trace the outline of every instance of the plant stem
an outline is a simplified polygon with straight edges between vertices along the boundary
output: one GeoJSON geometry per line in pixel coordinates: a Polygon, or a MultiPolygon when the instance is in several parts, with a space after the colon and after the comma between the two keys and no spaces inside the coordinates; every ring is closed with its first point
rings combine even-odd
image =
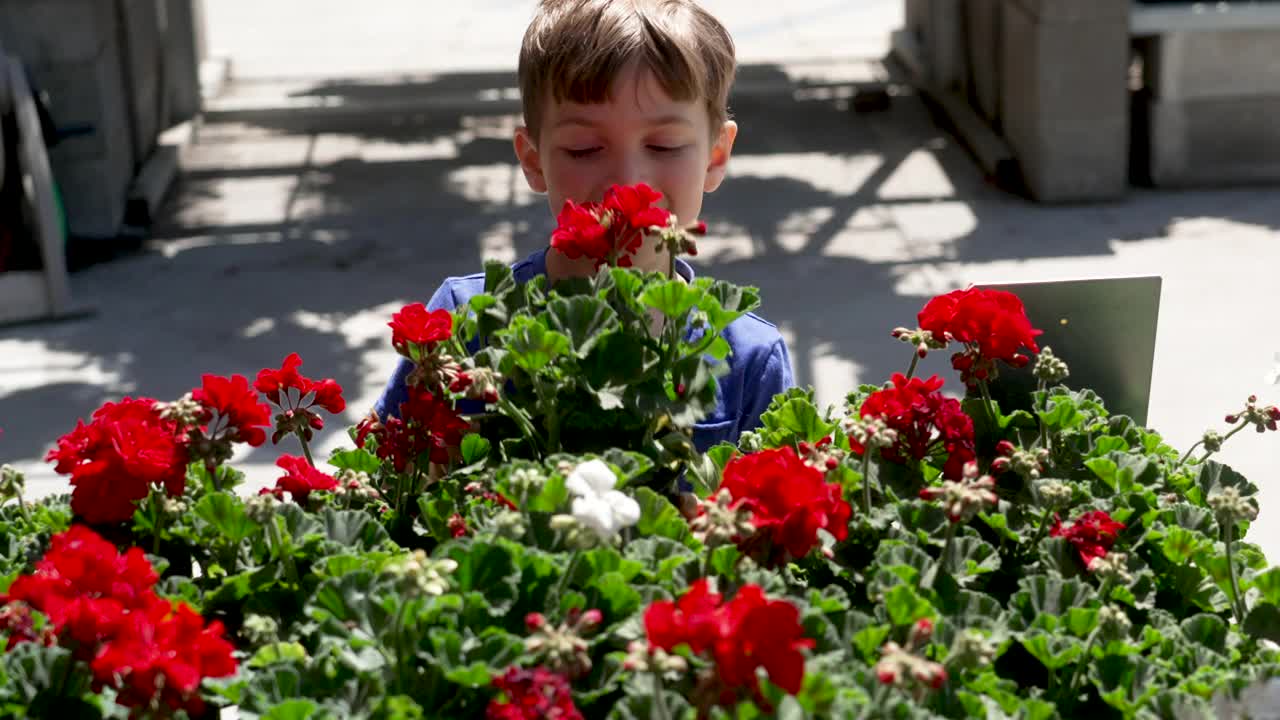
{"type": "Polygon", "coordinates": [[[1236,615],[1238,624],[1243,625],[1246,611],[1239,587],[1234,562],[1232,547],[1235,522],[1222,523],[1230,582],[1232,593],[1233,611],[1236,615]]]}
{"type": "Polygon", "coordinates": [[[303,454],[308,463],[313,469],[316,467],[307,441],[302,431],[298,429],[295,433],[300,442],[303,454]]]}
{"type": "Polygon", "coordinates": [[[995,429],[998,430],[998,420],[993,400],[990,395],[988,384],[985,380],[979,380],[978,383],[983,403],[988,415],[995,429]]]}
{"type": "Polygon", "coordinates": [[[21,493],[19,493],[16,498],[19,511],[25,522],[29,525],[34,525],[33,519],[21,493]]]}
{"type": "MultiPolygon", "coordinates": [[[[1035,447],[1049,448],[1047,429],[1047,425],[1042,416],[1038,417],[1039,425],[1039,433],[1035,447]]],[[[1037,389],[1041,396],[1041,403],[1040,413],[1048,412],[1047,384],[1044,380],[1039,380],[1037,389]]]]}
{"type": "Polygon", "coordinates": [[[293,558],[287,551],[277,522],[277,518],[273,516],[267,521],[267,531],[271,544],[284,566],[288,581],[300,587],[300,581],[293,558]]]}
{"type": "Polygon", "coordinates": [[[534,453],[540,455],[536,429],[533,425],[532,421],[524,410],[514,405],[504,393],[499,395],[498,406],[500,410],[520,427],[523,437],[529,444],[534,453]]]}
{"type": "Polygon", "coordinates": [[[1038,528],[1035,535],[1032,539],[1030,547],[1033,553],[1038,544],[1045,534],[1049,527],[1049,521],[1054,509],[1051,507],[1045,510],[1038,528]]]}
{"type": "Polygon", "coordinates": [[[953,542],[956,532],[957,522],[949,522],[946,530],[944,546],[941,554],[938,560],[931,568],[928,573],[922,581],[921,586],[924,589],[931,589],[942,567],[947,561],[953,542]]]}
{"type": "MultiPolygon", "coordinates": [[[[1100,631],[1100,627],[1095,627],[1087,640],[1084,651],[1075,666],[1068,682],[1065,687],[1068,693],[1074,692],[1075,685],[1079,675],[1085,665],[1088,663],[1092,647],[1100,631]]],[[[1104,606],[1114,581],[1111,578],[1103,582],[1100,588],[1099,595],[1104,606]]]]}
{"type": "Polygon", "coordinates": [[[915,371],[916,371],[919,359],[919,354],[913,349],[911,360],[908,370],[905,377],[909,379],[913,376],[915,371]]]}
{"type": "Polygon", "coordinates": [[[150,511],[154,513],[155,520],[154,524],[152,550],[152,555],[160,556],[161,541],[164,521],[164,514],[163,509],[157,509],[155,506],[156,498],[153,496],[151,500],[152,507],[150,511]]]}
{"type": "Polygon", "coordinates": [[[565,572],[558,583],[555,590],[555,595],[556,603],[559,604],[563,595],[567,590],[571,578],[575,572],[581,554],[581,550],[575,549],[572,554],[565,572]]]}
{"type": "Polygon", "coordinates": [[[652,674],[654,678],[654,711],[653,716],[654,720],[672,720],[672,716],[665,700],[663,684],[660,670],[655,669],[652,674]]]}
{"type": "Polygon", "coordinates": [[[862,474],[863,498],[863,507],[864,515],[869,519],[871,508],[871,492],[869,472],[870,468],[870,455],[872,451],[870,447],[864,447],[861,466],[862,474]]]}

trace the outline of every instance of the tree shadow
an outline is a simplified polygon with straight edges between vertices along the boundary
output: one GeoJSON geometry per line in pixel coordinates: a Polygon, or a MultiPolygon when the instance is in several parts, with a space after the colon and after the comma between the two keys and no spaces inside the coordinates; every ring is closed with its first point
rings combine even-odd
{"type": "MultiPolygon", "coordinates": [[[[485,257],[515,260],[542,246],[554,223],[544,198],[529,192],[511,155],[510,132],[519,118],[512,73],[457,73],[398,83],[370,80],[313,83],[290,91],[291,97],[315,100],[313,107],[214,112],[184,160],[187,168],[142,254],[85,269],[74,277],[74,293],[100,311],[89,320],[0,331],[0,341],[33,341],[42,352],[107,362],[110,372],[57,382],[0,384],[0,424],[6,451],[35,457],[104,401],[131,393],[172,400],[199,383],[201,373],[254,375],[299,351],[306,375],[336,378],[347,390],[349,411],[323,431],[319,444],[341,442],[338,432],[365,412],[394,363],[385,322],[402,303],[426,300],[444,277],[478,271],[485,257]]],[[[742,131],[728,180],[703,206],[712,231],[697,262],[697,271],[762,289],[761,314],[788,332],[798,381],[823,386],[829,399],[854,379],[879,382],[908,363],[909,350],[888,337],[893,326],[910,325],[927,295],[968,282],[956,266],[1000,261],[1113,255],[1117,243],[1162,236],[1178,217],[1210,216],[1271,228],[1280,227],[1280,207],[1255,193],[1228,191],[1168,193],[1138,190],[1121,203],[1060,208],[1038,207],[991,186],[966,152],[939,128],[920,99],[898,87],[886,112],[859,114],[848,109],[853,85],[792,80],[780,65],[745,66],[730,105],[742,131]],[[924,286],[905,277],[930,277],[924,286]]],[[[248,462],[270,463],[279,451],[265,446],[247,455],[248,462]]]]}

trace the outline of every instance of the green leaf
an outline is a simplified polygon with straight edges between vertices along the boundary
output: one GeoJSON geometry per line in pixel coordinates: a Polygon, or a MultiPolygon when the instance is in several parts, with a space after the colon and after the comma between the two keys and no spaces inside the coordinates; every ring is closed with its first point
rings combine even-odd
{"type": "Polygon", "coordinates": [[[489,441],[477,433],[470,433],[463,438],[460,449],[464,465],[472,465],[487,459],[491,449],[491,445],[489,441]]]}
{"type": "Polygon", "coordinates": [[[285,663],[304,662],[307,658],[306,649],[298,642],[278,642],[262,646],[247,663],[250,668],[263,668],[275,664],[285,663]]]}
{"type": "Polygon", "coordinates": [[[1163,686],[1158,680],[1159,671],[1156,666],[1143,658],[1131,655],[1110,655],[1093,662],[1089,668],[1089,675],[1104,701],[1129,717],[1148,702],[1163,686]]]}
{"type": "Polygon", "coordinates": [[[641,607],[642,597],[619,572],[609,572],[592,579],[584,589],[587,599],[588,607],[598,608],[609,618],[626,618],[641,607]]]}
{"type": "Polygon", "coordinates": [[[1280,608],[1275,604],[1269,602],[1256,605],[1249,613],[1243,626],[1244,632],[1257,639],[1265,639],[1275,642],[1280,642],[1280,608]]]}
{"type": "Polygon", "coordinates": [[[705,282],[705,278],[699,278],[698,285],[706,290],[699,304],[699,308],[707,313],[709,325],[717,332],[723,331],[729,324],[746,313],[758,307],[760,303],[758,289],[748,286],[739,286],[723,281],[705,282]]]}
{"type": "Polygon", "coordinates": [[[877,625],[868,626],[856,632],[850,640],[860,659],[869,664],[873,663],[881,657],[881,649],[889,636],[891,628],[886,625],[877,625]]]}
{"type": "Polygon", "coordinates": [[[1246,584],[1244,589],[1251,587],[1259,591],[1264,601],[1273,605],[1280,605],[1280,567],[1274,567],[1256,575],[1246,584]]]}
{"type": "Polygon", "coordinates": [[[690,310],[697,305],[703,294],[697,289],[691,286],[681,279],[673,279],[657,283],[649,286],[642,295],[640,299],[645,305],[661,312],[668,318],[675,319],[682,317],[690,310]]]}
{"type": "Polygon", "coordinates": [[[640,536],[656,536],[669,538],[683,543],[690,538],[689,526],[677,509],[665,498],[647,487],[638,487],[635,492],[635,498],[641,509],[641,518],[635,529],[640,536]]]}
{"type": "Polygon", "coordinates": [[[603,459],[611,465],[617,478],[616,488],[621,488],[644,477],[653,467],[653,461],[641,453],[612,448],[604,452],[603,459]]]}
{"type": "Polygon", "coordinates": [[[896,626],[904,626],[926,617],[933,618],[935,613],[932,605],[918,594],[913,588],[907,585],[897,585],[887,592],[884,599],[884,606],[890,621],[896,626]]]}
{"type": "Polygon", "coordinates": [[[212,492],[199,500],[194,507],[195,515],[211,525],[230,545],[237,545],[258,530],[258,525],[248,517],[240,500],[226,492],[212,492]]]}
{"type": "Polygon", "coordinates": [[[1021,542],[1021,536],[1009,527],[1008,517],[1003,513],[989,513],[983,512],[978,515],[989,527],[1003,538],[1016,543],[1021,542]]]}
{"type": "Polygon", "coordinates": [[[581,358],[585,358],[601,338],[619,325],[617,314],[605,301],[593,296],[580,295],[569,298],[555,298],[547,304],[547,317],[552,328],[567,336],[574,351],[581,358]]]}
{"type": "Polygon", "coordinates": [[[300,699],[290,699],[282,702],[271,707],[260,716],[261,720],[307,720],[315,716],[318,711],[316,704],[310,700],[300,699]]]}
{"type": "Polygon", "coordinates": [[[1048,398],[1047,410],[1036,411],[1039,417],[1051,431],[1059,431],[1073,428],[1083,423],[1085,418],[1071,398],[1059,395],[1048,398]]]}
{"type": "Polygon", "coordinates": [[[1242,497],[1250,497],[1257,494],[1257,487],[1250,482],[1240,474],[1228,466],[1213,460],[1208,460],[1199,466],[1200,471],[1197,480],[1197,485],[1200,491],[1202,501],[1206,501],[1210,497],[1217,494],[1223,489],[1229,487],[1235,487],[1242,497]]]}
{"type": "Polygon", "coordinates": [[[1099,611],[1095,608],[1074,607],[1069,609],[1064,618],[1066,629],[1079,638],[1086,638],[1097,626],[1099,611]]]}
{"type": "Polygon", "coordinates": [[[461,592],[474,591],[482,593],[491,606],[493,616],[500,616],[506,613],[519,595],[519,584],[521,573],[515,562],[517,546],[500,541],[488,542],[475,540],[468,547],[462,544],[451,545],[447,554],[459,564],[451,577],[455,585],[461,592]]]}
{"type": "Polygon", "coordinates": [[[1185,564],[1194,556],[1201,546],[1202,535],[1179,527],[1171,527],[1166,530],[1161,546],[1164,556],[1171,562],[1178,565],[1185,564]]]}
{"type": "Polygon", "coordinates": [[[1189,640],[1220,654],[1225,654],[1228,629],[1226,623],[1219,616],[1202,613],[1186,619],[1180,625],[1183,635],[1189,640]]]}
{"type": "Polygon", "coordinates": [[[328,540],[344,548],[351,548],[367,551],[377,549],[390,542],[390,537],[384,527],[365,511],[357,510],[338,510],[328,506],[322,515],[328,540]]]}
{"type": "Polygon", "coordinates": [[[830,434],[835,426],[823,420],[814,404],[807,399],[796,398],[787,401],[780,407],[766,411],[761,417],[763,426],[775,432],[782,439],[779,445],[802,441],[814,443],[830,434]]]}
{"type": "Polygon", "coordinates": [[[327,462],[340,470],[348,470],[356,472],[362,472],[373,475],[381,468],[381,460],[375,455],[367,450],[357,448],[353,449],[334,451],[327,462]]]}
{"type": "Polygon", "coordinates": [[[1070,636],[1061,634],[1053,634],[1036,631],[1021,641],[1022,646],[1034,657],[1052,672],[1075,662],[1084,653],[1084,647],[1080,640],[1070,636]]]}
{"type": "Polygon", "coordinates": [[[953,574],[962,577],[992,572],[998,570],[1001,565],[1001,559],[995,547],[976,537],[970,536],[954,537],[947,559],[947,566],[953,574]]]}
{"type": "Polygon", "coordinates": [[[1032,624],[1037,617],[1043,614],[1058,616],[1064,614],[1072,607],[1083,607],[1097,597],[1091,586],[1075,578],[1065,579],[1048,575],[1036,575],[1018,580],[1019,589],[1009,603],[1015,612],[1011,624],[1015,630],[1024,628],[1032,624]]]}
{"type": "Polygon", "coordinates": [[[535,374],[561,356],[569,352],[571,347],[569,339],[561,333],[549,329],[538,321],[528,316],[521,315],[514,318],[506,330],[500,332],[506,340],[505,348],[511,353],[512,360],[518,366],[531,374],[535,374]]]}

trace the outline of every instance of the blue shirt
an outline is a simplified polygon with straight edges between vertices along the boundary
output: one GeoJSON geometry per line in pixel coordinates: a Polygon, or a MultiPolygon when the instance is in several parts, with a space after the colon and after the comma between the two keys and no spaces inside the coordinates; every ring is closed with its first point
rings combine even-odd
{"type": "MultiPolygon", "coordinates": [[[[760,417],[776,394],[783,392],[794,385],[788,350],[776,327],[753,313],[747,313],[731,323],[722,333],[732,350],[726,361],[730,371],[718,379],[716,410],[694,426],[693,440],[696,447],[702,452],[723,441],[736,443],[741,433],[760,426],[760,417]]],[[[441,309],[454,310],[484,291],[484,273],[446,279],[426,305],[429,310],[441,309]]],[[[414,365],[403,356],[374,408],[380,417],[397,414],[401,403],[407,399],[406,379],[414,365]]],[[[546,273],[546,247],[512,266],[514,280],[522,283],[546,273]]],[[[682,260],[676,259],[676,271],[689,282],[694,278],[693,268],[682,260]]]]}

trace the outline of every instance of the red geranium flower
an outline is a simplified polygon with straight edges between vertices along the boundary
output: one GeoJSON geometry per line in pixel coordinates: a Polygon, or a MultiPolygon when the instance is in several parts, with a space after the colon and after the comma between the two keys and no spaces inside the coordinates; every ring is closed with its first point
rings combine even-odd
{"type": "Polygon", "coordinates": [[[357,446],[363,447],[367,437],[373,435],[377,441],[377,456],[392,462],[397,472],[402,472],[424,452],[429,452],[430,463],[447,464],[451,459],[451,451],[459,447],[463,436],[471,427],[466,420],[460,417],[448,401],[438,398],[426,390],[410,386],[408,400],[400,405],[400,417],[390,417],[383,423],[371,417],[359,422],[356,440],[357,446]]]}
{"type": "Polygon", "coordinates": [[[670,217],[669,211],[652,205],[662,199],[662,194],[644,183],[631,186],[614,185],[607,190],[602,203],[579,203],[567,199],[557,218],[558,226],[551,236],[551,246],[572,259],[586,257],[595,260],[597,267],[606,263],[627,267],[632,265],[632,255],[641,249],[646,232],[653,226],[666,226],[670,217]]]}
{"type": "Polygon", "coordinates": [[[558,225],[551,237],[551,247],[561,252],[571,259],[586,257],[596,260],[598,265],[604,262],[614,248],[607,232],[613,215],[597,204],[578,204],[571,200],[566,200],[557,218],[558,225]]]}
{"type": "Polygon", "coordinates": [[[302,432],[306,440],[310,440],[311,430],[321,430],[324,426],[323,418],[312,408],[318,406],[336,415],[346,409],[341,387],[334,379],[313,380],[301,374],[298,370],[303,361],[296,352],[286,357],[280,370],[261,369],[254,383],[254,388],[263,394],[284,412],[276,416],[276,430],[272,438],[273,444],[289,433],[302,432]]]}
{"type": "Polygon", "coordinates": [[[918,315],[919,327],[932,333],[934,338],[954,340],[969,346],[965,352],[955,354],[952,359],[953,367],[961,371],[963,381],[969,385],[988,379],[995,370],[994,362],[999,359],[1015,367],[1024,367],[1030,359],[1019,351],[1025,347],[1033,353],[1039,353],[1035,338],[1043,332],[1032,327],[1021,300],[1007,291],[970,288],[935,297],[927,303],[918,315]]]}
{"type": "Polygon", "coordinates": [[[224,638],[224,627],[216,620],[206,626],[202,617],[184,602],[175,607],[167,600],[156,598],[148,608],[130,613],[119,636],[105,644],[91,664],[97,687],[109,685],[119,688],[118,702],[126,706],[140,708],[151,706],[159,693],[158,702],[172,710],[182,709],[192,714],[203,712],[204,704],[198,693],[201,680],[207,677],[224,677],[234,673],[237,665],[233,655],[234,647],[224,638]]]}
{"type": "Polygon", "coordinates": [[[840,484],[826,482],[823,472],[804,463],[791,446],[739,456],[726,466],[721,487],[729,492],[736,504],[747,508],[752,512],[757,534],[746,541],[745,551],[752,554],[764,549],[763,561],[775,564],[807,555],[819,541],[817,533],[820,528],[828,530],[838,541],[847,537],[851,508],[843,498],[840,484]],[[760,540],[765,541],[764,548],[756,546],[760,540]]]}
{"type": "Polygon", "coordinates": [[[46,461],[54,462],[57,473],[70,475],[73,488],[71,506],[75,515],[92,524],[124,522],[133,516],[136,502],[146,497],[152,484],[162,485],[170,496],[180,496],[184,490],[188,455],[186,439],[174,421],[162,419],[155,408],[156,400],[148,398],[126,399],[118,403],[107,403],[93,414],[91,422],[87,425],[80,421],[75,429],[57,441],[57,447],[47,454],[46,461]]]}
{"type": "Polygon", "coordinates": [[[511,667],[503,675],[493,679],[492,684],[502,697],[492,699],[486,710],[486,720],[582,720],[582,715],[574,704],[569,683],[563,676],[540,667],[529,670],[511,667]]]}
{"type": "Polygon", "coordinates": [[[295,502],[300,504],[305,503],[311,492],[333,490],[338,484],[334,477],[315,468],[302,456],[282,455],[275,464],[287,473],[278,479],[274,493],[279,497],[279,493],[286,492],[291,494],[295,502]]]}
{"type": "Polygon", "coordinates": [[[1109,550],[1116,540],[1119,532],[1125,529],[1125,525],[1112,519],[1107,512],[1094,510],[1084,513],[1073,521],[1064,525],[1056,514],[1054,524],[1050,531],[1050,537],[1063,537],[1075,547],[1085,567],[1090,570],[1095,560],[1106,556],[1109,550]]]}
{"type": "MultiPolygon", "coordinates": [[[[643,231],[655,226],[661,227],[667,225],[671,214],[668,210],[652,206],[662,199],[663,195],[643,182],[632,186],[612,186],[605,194],[603,207],[617,212],[631,229],[643,231]]],[[[636,247],[629,252],[637,251],[639,242],[635,240],[636,247]]]]}
{"type": "Polygon", "coordinates": [[[656,601],[647,608],[643,618],[650,646],[671,652],[680,644],[687,644],[695,654],[711,647],[718,637],[719,621],[718,614],[722,599],[720,594],[710,592],[707,579],[699,579],[693,583],[683,596],[677,601],[656,601]]]}
{"type": "Polygon", "coordinates": [[[192,391],[192,398],[218,417],[206,419],[217,425],[208,429],[209,436],[244,442],[254,447],[260,446],[266,439],[264,428],[270,425],[270,407],[259,401],[259,396],[244,376],[237,374],[227,377],[205,374],[202,378],[203,386],[192,391]]]}
{"type": "Polygon", "coordinates": [[[416,362],[421,358],[413,356],[416,348],[419,353],[423,350],[429,351],[431,346],[452,337],[453,327],[453,317],[450,311],[442,309],[428,311],[423,303],[414,303],[403,307],[400,311],[394,314],[389,325],[393,331],[392,344],[398,353],[416,362]]]}
{"type": "Polygon", "coordinates": [[[759,685],[756,670],[763,667],[774,684],[793,695],[800,691],[804,675],[804,649],[814,647],[816,642],[805,637],[798,609],[786,600],[769,600],[758,585],[744,585],[733,599],[722,605],[720,594],[710,593],[706,580],[699,579],[678,601],[656,601],[645,610],[644,619],[649,647],[670,652],[683,643],[696,655],[708,650],[716,663],[716,683],[709,694],[712,701],[730,708],[745,691],[762,707],[768,707],[759,685]]]}
{"type": "MultiPolygon", "coordinates": [[[[882,457],[892,462],[903,463],[909,459],[922,460],[940,447],[949,455],[943,470],[945,476],[958,479],[962,476],[964,464],[975,457],[973,424],[956,399],[944,397],[939,391],[944,381],[935,375],[926,380],[915,377],[908,379],[900,373],[892,375],[892,387],[873,393],[867,397],[859,411],[861,417],[879,417],[897,433],[897,443],[882,451],[882,457]]],[[[851,438],[851,447],[855,453],[862,454],[866,448],[851,438]]]]}
{"type": "MultiPolygon", "coordinates": [[[[757,678],[756,669],[762,667],[766,670],[771,682],[792,695],[799,694],[803,682],[805,658],[802,650],[815,648],[815,641],[804,637],[798,609],[786,600],[768,600],[759,586],[745,585],[724,608],[720,637],[713,648],[718,676],[727,689],[747,689],[758,704],[766,706],[757,678]]],[[[729,698],[722,695],[722,704],[728,705],[729,698]]]]}

